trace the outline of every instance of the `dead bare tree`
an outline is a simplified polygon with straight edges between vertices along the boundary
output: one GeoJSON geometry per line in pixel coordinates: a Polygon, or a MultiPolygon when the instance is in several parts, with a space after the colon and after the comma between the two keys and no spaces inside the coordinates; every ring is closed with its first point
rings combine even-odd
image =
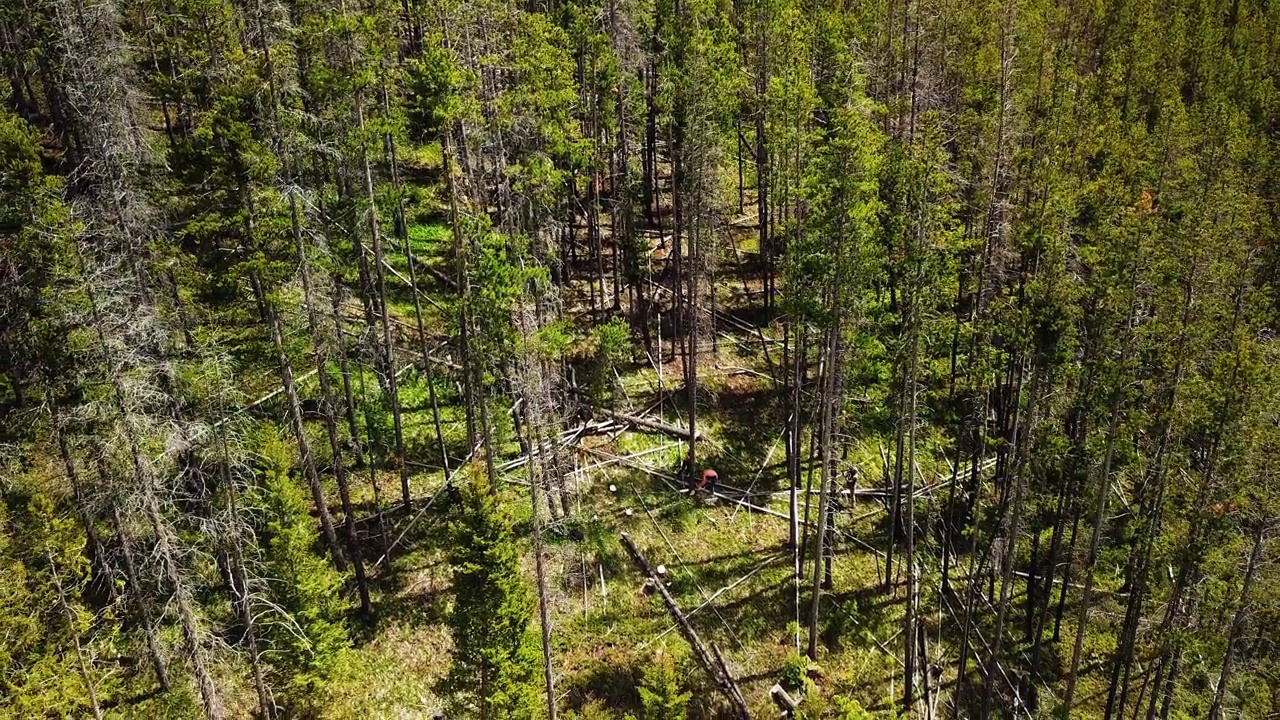
{"type": "MultiPolygon", "coordinates": [[[[195,431],[179,410],[181,401],[169,352],[171,330],[159,305],[153,262],[151,211],[139,189],[139,178],[149,156],[128,74],[117,6],[113,3],[53,3],[52,8],[56,71],[66,124],[61,128],[75,166],[71,176],[72,206],[83,228],[75,241],[83,293],[90,313],[81,321],[92,328],[97,340],[95,379],[106,391],[102,399],[89,399],[77,412],[100,418],[97,463],[103,485],[96,492],[106,499],[121,544],[145,535],[153,550],[146,559],[157,563],[160,581],[155,588],[145,588],[137,557],[126,557],[126,572],[139,608],[145,608],[149,589],[171,601],[178,617],[184,648],[207,718],[224,717],[223,703],[210,669],[213,639],[198,613],[188,572],[179,559],[197,548],[185,546],[165,512],[170,498],[181,495],[180,483],[195,431]],[[159,448],[155,456],[143,449],[159,448]]],[[[167,673],[159,644],[148,639],[161,685],[167,684],[167,673]]]]}
{"type": "Polygon", "coordinates": [[[1248,558],[1239,598],[1230,628],[1225,651],[1208,716],[1210,720],[1222,720],[1224,713],[1223,705],[1234,664],[1235,655],[1250,608],[1252,589],[1268,538],[1267,534],[1276,523],[1276,519],[1258,520],[1254,528],[1252,549],[1248,558]]]}
{"type": "MultiPolygon", "coordinates": [[[[546,699],[549,719],[556,720],[555,686],[551,650],[551,631],[547,601],[547,586],[544,568],[540,492],[550,488],[552,475],[558,470],[546,443],[559,443],[559,434],[552,423],[551,396],[542,359],[536,356],[536,348],[532,347],[517,352],[514,383],[523,420],[520,425],[525,437],[526,467],[532,510],[533,539],[546,699]]],[[[526,297],[517,310],[516,325],[526,339],[535,338],[539,327],[533,299],[526,297]]]]}

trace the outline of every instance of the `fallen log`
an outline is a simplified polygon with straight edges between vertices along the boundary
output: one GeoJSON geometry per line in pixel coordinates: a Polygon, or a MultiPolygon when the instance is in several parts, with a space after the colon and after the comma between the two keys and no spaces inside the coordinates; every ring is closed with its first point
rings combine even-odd
{"type": "MultiPolygon", "coordinates": [[[[704,609],[723,594],[737,587],[753,577],[761,570],[785,556],[780,553],[768,557],[745,575],[732,583],[721,588],[716,591],[702,603],[687,613],[686,617],[690,617],[704,609]]],[[[638,649],[642,650],[650,646],[671,632],[677,630],[678,626],[672,626],[655,637],[640,645],[638,649]]]]}
{"type": "Polygon", "coordinates": [[[729,689],[732,694],[731,701],[738,713],[738,717],[743,718],[747,718],[749,714],[747,710],[747,704],[745,698],[736,684],[732,679],[733,675],[718,646],[712,643],[711,647],[716,663],[723,677],[727,679],[729,684],[729,689]]]}
{"type": "MultiPolygon", "coordinates": [[[[615,420],[639,427],[662,433],[680,440],[689,440],[690,433],[688,429],[680,426],[668,424],[660,421],[603,408],[596,408],[597,411],[615,420]]],[[[702,433],[698,432],[695,439],[703,439],[702,433]]]]}
{"type": "Polygon", "coordinates": [[[623,457],[611,457],[596,463],[581,467],[571,471],[571,474],[581,474],[586,473],[597,468],[617,463],[626,463],[637,458],[661,452],[667,451],[676,446],[669,444],[668,444],[642,451],[623,457]]]}
{"type": "Polygon", "coordinates": [[[752,504],[740,499],[731,497],[715,491],[711,491],[711,495],[721,500],[732,503],[745,508],[752,512],[762,513],[790,521],[790,516],[786,514],[756,505],[752,504]]]}
{"type": "Polygon", "coordinates": [[[652,570],[647,561],[626,533],[621,533],[621,542],[636,565],[660,594],[669,612],[676,621],[683,635],[694,651],[695,657],[716,683],[734,708],[733,717],[742,720],[749,718],[749,711],[742,694],[723,661],[718,650],[708,648],[699,637],[686,616],[661,580],[652,570]]]}

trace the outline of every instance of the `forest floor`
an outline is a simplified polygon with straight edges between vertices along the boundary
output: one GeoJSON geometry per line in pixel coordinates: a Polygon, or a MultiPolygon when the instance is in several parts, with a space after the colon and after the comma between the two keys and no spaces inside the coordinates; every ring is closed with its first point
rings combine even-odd
{"type": "MultiPolygon", "coordinates": [[[[706,463],[720,469],[726,497],[743,497],[784,517],[763,513],[723,499],[693,499],[678,491],[673,475],[684,448],[669,438],[627,431],[583,442],[576,455],[580,469],[570,480],[575,508],[572,521],[546,521],[546,567],[560,707],[574,709],[596,698],[612,709],[639,711],[638,681],[653,652],[664,651],[685,659],[691,653],[659,599],[641,593],[643,579],[619,543],[620,532],[629,534],[653,566],[666,565],[671,591],[704,641],[722,649],[755,713],[770,713],[768,690],[793,651],[797,627],[808,615],[808,578],[798,593],[792,579],[792,554],[785,549],[788,532],[785,469],[779,431],[760,421],[768,392],[739,382],[734,389],[709,392],[707,446],[712,448],[706,463]]],[[[440,517],[435,515],[419,520],[404,544],[411,549],[395,558],[397,585],[380,587],[376,633],[360,651],[377,677],[353,678],[351,694],[329,706],[335,717],[358,716],[372,709],[389,712],[432,708],[431,687],[447,667],[448,634],[444,624],[449,572],[438,543],[440,517]]],[[[879,558],[841,540],[833,567],[834,591],[825,597],[821,691],[858,698],[868,708],[886,703],[899,666],[893,656],[868,639],[892,640],[902,603],[885,601],[878,592],[879,558]]],[[[691,664],[683,674],[709,706],[718,704],[713,686],[702,670],[691,664]]],[[[855,536],[876,533],[874,518],[854,523],[848,513],[836,516],[837,529],[855,536]]],[[[527,488],[511,484],[506,491],[510,507],[519,508],[527,528],[530,504],[527,488]]],[[[532,552],[525,559],[532,577],[532,552]]]]}
{"type": "MultiPolygon", "coordinates": [[[[699,464],[717,468],[724,486],[720,499],[693,499],[680,492],[674,477],[684,446],[673,438],[633,428],[586,436],[574,443],[575,469],[568,481],[573,513],[559,520],[538,508],[544,526],[546,571],[558,706],[564,711],[603,706],[610,717],[641,711],[637,684],[656,652],[676,656],[682,683],[693,691],[692,716],[716,718],[723,703],[710,676],[693,662],[692,653],[659,598],[642,593],[643,579],[620,544],[621,532],[630,535],[652,566],[666,566],[670,590],[703,641],[720,648],[756,717],[776,713],[768,692],[786,667],[807,667],[799,658],[807,647],[811,570],[796,582],[788,543],[788,495],[783,438],[788,413],[767,371],[780,360],[781,345],[752,300],[760,290],[753,231],[744,226],[733,233],[736,246],[721,254],[715,317],[699,359],[699,464]]],[[[333,684],[327,717],[434,717],[442,706],[433,689],[448,668],[449,569],[444,556],[444,502],[427,504],[445,484],[441,468],[411,465],[415,510],[407,517],[390,509],[400,497],[397,472],[364,467],[354,493],[374,563],[374,618],[353,620],[357,654],[333,684]],[[394,542],[388,558],[376,537],[383,532],[394,542]],[[377,507],[387,508],[378,528],[377,507]]],[[[901,691],[905,580],[899,568],[892,591],[883,590],[884,549],[890,545],[887,502],[843,497],[833,507],[836,540],[831,587],[822,597],[818,663],[810,668],[803,717],[856,716],[853,706],[889,716],[901,691]]],[[[687,422],[680,362],[669,353],[656,359],[643,352],[616,377],[615,408],[680,425],[687,422]]],[[[941,592],[938,557],[920,557],[922,606],[950,610],[923,616],[928,661],[939,665],[928,704],[946,712],[959,648],[944,640],[959,624],[963,598],[941,592]]],[[[438,456],[426,376],[409,371],[400,388],[408,457],[438,456]]],[[[926,518],[942,504],[950,467],[942,433],[923,428],[917,472],[921,486],[934,488],[919,497],[919,510],[926,518]]],[[[420,286],[444,282],[449,231],[438,222],[415,225],[409,236],[420,286]]],[[[892,437],[851,437],[840,466],[863,468],[862,486],[884,486],[892,437]]],[[[400,364],[408,365],[419,351],[407,260],[398,252],[390,262],[400,279],[391,310],[399,316],[400,364]]],[[[437,391],[448,453],[457,461],[469,455],[458,386],[438,382],[437,391]]],[[[518,535],[529,538],[532,502],[520,467],[505,471],[504,501],[521,524],[518,535]]],[[[808,458],[801,470],[813,492],[798,492],[805,533],[817,520],[818,464],[808,458]]],[[[446,316],[425,294],[420,297],[431,346],[446,334],[446,316]]],[[[591,288],[582,282],[571,287],[565,311],[593,317],[591,288]]],[[[995,611],[978,618],[974,649],[985,657],[995,611]]],[[[360,377],[357,394],[377,393],[377,381],[360,377]]],[[[1086,708],[1097,702],[1088,678],[1081,685],[1086,708]]],[[[520,448],[508,441],[499,461],[517,459],[520,448]]],[[[526,571],[533,577],[532,544],[525,550],[526,571]]],[[[1026,589],[1015,579],[1010,589],[1015,598],[1026,589]]],[[[1069,617],[1062,629],[1064,639],[1073,635],[1069,617]]],[[[1013,688],[1019,679],[1007,677],[1000,685],[1013,688]]],[[[1011,613],[1006,634],[1020,621],[1011,613]]],[[[602,298],[613,289],[597,286],[602,298]]]]}
{"type": "MultiPolygon", "coordinates": [[[[642,593],[643,578],[623,550],[619,534],[628,533],[652,565],[668,568],[669,588],[703,641],[721,649],[756,716],[775,712],[767,691],[806,643],[810,577],[793,582],[783,430],[787,421],[760,347],[770,330],[748,325],[745,287],[758,286],[736,262],[725,267],[717,298],[716,347],[707,338],[699,363],[700,464],[719,469],[724,497],[694,499],[679,491],[675,476],[684,445],[673,438],[632,428],[583,438],[575,446],[571,518],[554,520],[540,507],[547,545],[545,555],[557,690],[562,710],[579,709],[595,700],[615,714],[640,711],[639,679],[655,652],[671,653],[680,662],[682,681],[695,691],[692,706],[709,718],[721,704],[713,682],[692,660],[689,648],[659,598],[642,593]]],[[[447,669],[449,570],[443,555],[443,515],[436,505],[409,522],[391,512],[384,519],[392,539],[404,534],[391,557],[397,572],[381,573],[374,600],[377,616],[360,630],[359,661],[350,663],[351,675],[337,682],[327,715],[338,717],[429,715],[440,707],[432,688],[447,669]]],[[[858,546],[884,530],[883,505],[865,502],[836,511],[837,541],[832,590],[823,596],[822,653],[814,687],[824,697],[849,696],[869,708],[887,708],[900,667],[892,646],[903,603],[879,593],[882,558],[858,546]]],[[[679,361],[667,354],[660,370],[645,354],[618,375],[616,408],[683,426],[687,422],[679,361]]],[[[425,380],[410,372],[401,390],[408,455],[430,456],[435,437],[425,380]]],[[[467,455],[457,388],[437,387],[451,457],[467,455]]],[[[430,268],[442,256],[448,231],[440,225],[419,225],[410,236],[415,257],[430,268]]],[[[521,468],[507,472],[506,500],[527,533],[531,504],[521,468]]],[[[412,477],[414,497],[428,499],[444,484],[440,469],[423,469],[412,477]]],[[[398,477],[385,470],[376,474],[384,504],[398,499],[398,477]]],[[[406,323],[413,317],[412,298],[405,293],[392,306],[406,323]]],[[[372,512],[372,485],[364,482],[354,499],[372,512]]],[[[878,447],[861,447],[862,459],[879,467],[878,447]]],[[[800,512],[816,524],[817,500],[807,509],[802,489],[800,512]]],[[[754,247],[738,247],[729,257],[752,259],[754,247]]],[[[407,276],[407,263],[400,257],[391,263],[407,276]]],[[[423,306],[436,328],[443,319],[423,306]]],[[[533,575],[532,548],[526,554],[529,576],[533,575]]],[[[504,460],[519,456],[513,445],[504,460]]]]}

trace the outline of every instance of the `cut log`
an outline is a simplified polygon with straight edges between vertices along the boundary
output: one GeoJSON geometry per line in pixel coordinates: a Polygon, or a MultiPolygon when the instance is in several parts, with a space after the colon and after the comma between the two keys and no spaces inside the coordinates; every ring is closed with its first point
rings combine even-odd
{"type": "Polygon", "coordinates": [[[713,648],[709,649],[699,637],[686,616],[660,579],[651,569],[647,561],[626,533],[621,533],[621,542],[636,565],[660,594],[669,612],[675,620],[681,632],[694,651],[695,657],[699,663],[709,674],[734,708],[733,717],[739,720],[749,719],[749,711],[744,698],[718,651],[713,648]]]}

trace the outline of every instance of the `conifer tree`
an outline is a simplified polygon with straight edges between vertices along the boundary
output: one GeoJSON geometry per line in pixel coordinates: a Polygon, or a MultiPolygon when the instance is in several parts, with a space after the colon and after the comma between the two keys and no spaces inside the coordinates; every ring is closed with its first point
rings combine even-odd
{"type": "MultiPolygon", "coordinates": [[[[825,528],[829,518],[835,459],[834,434],[844,430],[844,366],[857,361],[846,344],[865,320],[864,284],[872,275],[876,263],[874,245],[878,208],[878,161],[875,153],[881,139],[867,117],[865,104],[854,89],[842,107],[836,109],[836,123],[820,156],[816,160],[806,181],[806,198],[811,210],[805,235],[788,246],[783,275],[787,279],[786,306],[793,325],[811,324],[823,335],[822,384],[819,397],[821,472],[817,528],[825,528]]],[[[822,566],[828,532],[815,532],[808,654],[816,660],[820,597],[823,586],[822,566]]]]}
{"type": "Polygon", "coordinates": [[[95,617],[79,598],[88,580],[88,561],[80,549],[84,541],[75,519],[57,516],[50,497],[40,493],[28,496],[23,488],[10,486],[4,494],[4,505],[0,505],[0,520],[4,520],[5,532],[0,535],[0,559],[6,566],[5,596],[10,603],[3,621],[5,639],[0,648],[8,672],[0,691],[0,710],[12,712],[15,717],[42,714],[51,711],[103,717],[98,687],[104,676],[96,657],[104,649],[89,637],[95,617]],[[25,507],[8,508],[24,499],[27,495],[25,507]]]}
{"type": "Polygon", "coordinates": [[[272,464],[265,468],[257,502],[262,508],[260,532],[265,540],[264,577],[269,578],[266,592],[271,604],[255,610],[266,615],[261,622],[262,657],[270,672],[271,682],[297,713],[322,706],[327,682],[343,661],[351,642],[342,617],[341,576],[311,552],[317,537],[299,489],[290,478],[278,443],[267,448],[267,456],[272,464]]]}
{"type": "Polygon", "coordinates": [[[7,383],[5,395],[16,410],[27,405],[29,394],[40,382],[42,372],[55,371],[68,360],[57,342],[57,326],[44,308],[59,274],[59,265],[64,272],[68,257],[68,211],[60,196],[62,187],[57,177],[47,174],[42,167],[36,128],[9,110],[0,110],[0,199],[0,225],[6,229],[6,241],[0,252],[0,288],[4,289],[0,307],[0,344],[3,349],[3,370],[7,383]]]}
{"type": "Polygon", "coordinates": [[[534,601],[520,570],[519,555],[510,520],[479,469],[474,465],[466,470],[470,476],[459,488],[459,501],[451,511],[449,560],[453,573],[453,602],[448,621],[455,645],[450,670],[440,687],[457,713],[486,718],[520,718],[536,716],[538,705],[536,686],[537,647],[529,627],[534,601]]]}
{"type": "MultiPolygon", "coordinates": [[[[756,433],[784,420],[796,647],[806,571],[812,655],[824,626],[844,623],[827,592],[855,593],[876,566],[882,619],[901,633],[874,639],[900,657],[904,672],[888,684],[911,711],[965,717],[1054,713],[1138,719],[1266,715],[1277,667],[1264,632],[1278,620],[1273,555],[1276,327],[1280,320],[1276,51],[1280,4],[1260,2],[920,2],[808,3],[795,0],[470,0],[0,1],[0,567],[12,581],[0,588],[0,715],[131,713],[230,716],[256,701],[260,716],[327,711],[328,692],[349,700],[340,663],[378,656],[380,642],[352,650],[342,619],[345,580],[322,561],[352,565],[362,608],[409,577],[404,557],[437,549],[456,562],[452,715],[554,715],[581,668],[558,655],[551,629],[581,630],[579,610],[553,591],[593,575],[588,562],[566,574],[541,551],[609,516],[591,507],[596,470],[571,473],[570,429],[598,427],[583,403],[640,413],[624,310],[656,373],[658,412],[671,389],[664,371],[674,359],[697,455],[711,444],[729,466],[755,466],[756,433]],[[439,499],[402,517],[383,512],[383,487],[398,478],[401,508],[424,488],[456,486],[454,442],[472,457],[451,532],[439,531],[439,499]],[[746,429],[728,399],[757,379],[773,384],[777,401],[746,429]],[[539,709],[531,593],[516,571],[537,568],[547,710],[539,709]],[[837,532],[837,490],[857,462],[855,534],[837,532]],[[516,497],[505,484],[508,461],[525,462],[530,493],[516,497]],[[532,508],[532,548],[514,536],[512,508],[532,508]],[[727,335],[738,350],[724,367],[707,363],[727,335]]],[[[738,518],[707,506],[686,517],[731,543],[738,518]]],[[[691,711],[665,664],[651,689],[675,703],[652,714],[691,711]]],[[[754,638],[744,638],[734,669],[755,678],[754,638]]],[[[822,681],[805,705],[818,714],[837,683],[822,681]]],[[[765,461],[750,504],[771,502],[765,461]]],[[[831,679],[862,649],[830,652],[831,679]]],[[[369,616],[374,639],[400,622],[369,616]]],[[[840,705],[855,715],[874,696],[840,705]]]]}
{"type": "Polygon", "coordinates": [[[638,689],[643,709],[642,718],[646,720],[679,720],[686,717],[691,693],[681,689],[673,657],[670,653],[661,649],[656,652],[644,670],[638,689]]]}

